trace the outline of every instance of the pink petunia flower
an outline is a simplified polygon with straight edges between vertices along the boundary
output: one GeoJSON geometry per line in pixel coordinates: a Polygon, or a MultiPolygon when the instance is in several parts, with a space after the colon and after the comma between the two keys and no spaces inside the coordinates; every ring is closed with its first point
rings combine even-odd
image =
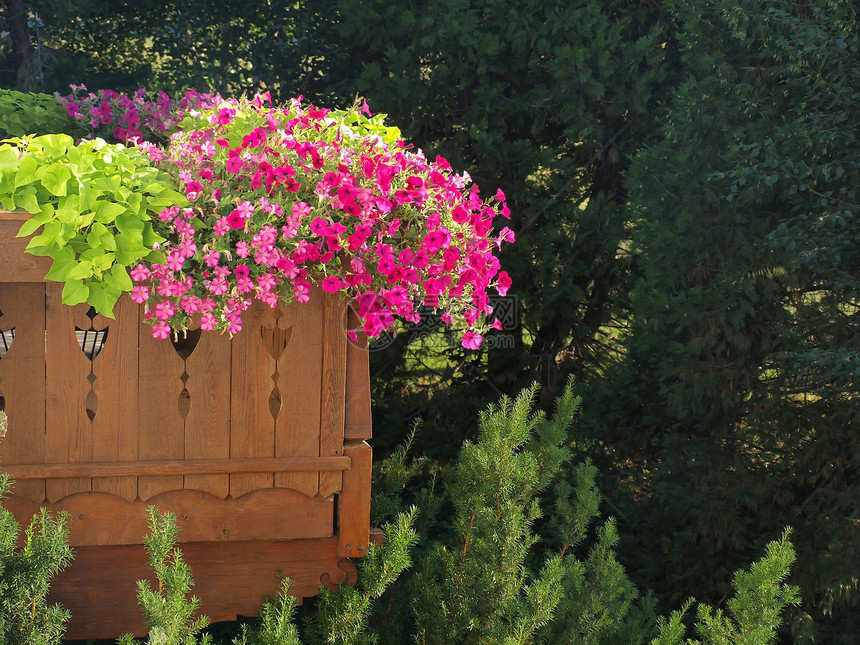
{"type": "Polygon", "coordinates": [[[462,346],[467,349],[476,350],[482,345],[483,338],[480,334],[472,332],[464,332],[461,342],[462,346]]]}

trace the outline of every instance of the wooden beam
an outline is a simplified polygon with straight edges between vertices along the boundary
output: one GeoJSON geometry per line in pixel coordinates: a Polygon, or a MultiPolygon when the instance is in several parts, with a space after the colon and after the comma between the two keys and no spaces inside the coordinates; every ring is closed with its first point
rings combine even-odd
{"type": "Polygon", "coordinates": [[[227,474],[240,473],[322,472],[345,471],[351,467],[351,459],[346,456],[326,457],[258,458],[207,460],[170,460],[102,463],[3,464],[3,469],[13,480],[46,479],[80,477],[104,477],[158,475],[227,474]]]}

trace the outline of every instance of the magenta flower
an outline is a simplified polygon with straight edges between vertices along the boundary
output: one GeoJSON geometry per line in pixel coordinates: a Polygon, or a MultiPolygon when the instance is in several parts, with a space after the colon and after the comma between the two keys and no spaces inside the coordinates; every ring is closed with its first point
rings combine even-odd
{"type": "Polygon", "coordinates": [[[149,297],[149,289],[145,286],[138,285],[133,287],[132,291],[130,296],[133,301],[139,303],[143,303],[147,301],[149,297]]]}
{"type": "Polygon", "coordinates": [[[153,324],[152,330],[152,334],[154,338],[161,339],[165,339],[170,336],[171,328],[169,324],[161,320],[153,324]]]}
{"type": "Polygon", "coordinates": [[[130,275],[133,280],[139,282],[147,280],[150,276],[150,271],[147,267],[142,264],[139,264],[131,270],[130,275]]]}
{"type": "Polygon", "coordinates": [[[321,286],[322,290],[328,293],[335,293],[344,286],[344,282],[340,278],[333,276],[329,276],[322,280],[321,286]]]}
{"type": "Polygon", "coordinates": [[[461,342],[462,346],[467,349],[476,350],[481,346],[483,339],[481,335],[477,333],[467,331],[463,335],[461,342]]]}
{"type": "Polygon", "coordinates": [[[508,272],[502,271],[498,273],[497,282],[497,290],[500,296],[505,296],[512,284],[512,280],[507,273],[508,272]]]}

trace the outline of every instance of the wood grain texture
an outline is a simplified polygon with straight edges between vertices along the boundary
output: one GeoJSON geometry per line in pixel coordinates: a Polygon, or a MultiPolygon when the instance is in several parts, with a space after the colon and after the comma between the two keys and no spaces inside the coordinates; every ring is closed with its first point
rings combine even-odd
{"type": "MultiPolygon", "coordinates": [[[[367,335],[363,332],[358,330],[356,342],[350,341],[347,346],[346,375],[346,392],[344,434],[344,439],[357,439],[366,440],[372,438],[372,426],[370,380],[369,353],[367,335]]],[[[348,329],[357,329],[361,326],[356,312],[350,307],[348,322],[348,329]]]]}
{"type": "MultiPolygon", "coordinates": [[[[346,327],[347,319],[346,302],[335,294],[326,294],[325,301],[324,328],[324,337],[322,347],[322,381],[320,407],[319,454],[327,456],[341,454],[343,449],[346,390],[346,378],[347,344],[346,327]]],[[[341,473],[319,473],[319,494],[323,497],[329,497],[341,490],[343,482],[341,473]]]]}
{"type": "MultiPolygon", "coordinates": [[[[94,462],[108,463],[134,461],[138,456],[138,343],[139,321],[142,314],[140,306],[124,295],[118,300],[114,309],[115,321],[97,315],[93,322],[94,329],[108,329],[108,334],[102,349],[92,362],[92,369],[94,377],[93,390],[98,399],[98,409],[92,420],[92,458],[94,462]]],[[[138,482],[136,477],[114,477],[92,481],[92,490],[114,493],[129,501],[133,501],[138,496],[138,482]]]]}
{"type": "MultiPolygon", "coordinates": [[[[44,507],[54,513],[65,511],[70,514],[69,543],[72,547],[125,544],[140,544],[147,533],[147,507],[154,504],[163,512],[174,513],[180,530],[179,541],[183,543],[253,540],[285,540],[332,537],[334,527],[334,503],[316,497],[312,498],[293,490],[271,488],[253,492],[237,500],[225,500],[201,491],[178,490],[159,494],[144,502],[131,502],[112,494],[92,492],[77,493],[44,507]]],[[[39,512],[40,504],[13,494],[3,504],[17,517],[31,517],[39,512]]]]}
{"type": "MultiPolygon", "coordinates": [[[[87,397],[91,388],[89,380],[92,364],[80,347],[75,336],[76,327],[87,328],[91,320],[85,315],[89,308],[85,305],[69,306],[61,304],[62,284],[46,283],[46,290],[46,462],[90,463],[93,457],[92,424],[87,414],[87,397]]],[[[64,479],[46,482],[46,499],[51,502],[76,492],[91,490],[91,480],[86,478],[64,479]]]]}
{"type": "Polygon", "coordinates": [[[166,475],[205,476],[214,474],[292,472],[328,472],[343,471],[349,469],[351,462],[347,456],[313,457],[259,458],[223,460],[171,460],[73,464],[69,463],[3,465],[3,470],[17,480],[45,479],[71,477],[103,478],[114,477],[127,477],[145,475],[166,475]]]}
{"type": "MultiPolygon", "coordinates": [[[[303,304],[293,304],[279,307],[280,316],[276,320],[278,329],[290,329],[290,341],[277,363],[279,377],[278,384],[282,405],[276,421],[275,455],[285,458],[291,456],[305,458],[320,456],[320,404],[322,376],[324,293],[317,289],[312,289],[310,302],[303,304]]],[[[299,490],[309,495],[316,495],[319,489],[319,475],[315,473],[296,474],[283,471],[275,474],[275,485],[299,490]]]]}
{"type": "Polygon", "coordinates": [[[344,454],[351,459],[352,467],[343,474],[343,489],[338,499],[337,514],[338,538],[338,553],[345,557],[362,557],[366,554],[370,535],[370,490],[372,463],[372,449],[366,442],[352,440],[344,442],[344,454]]]}
{"type": "MultiPolygon", "coordinates": [[[[184,387],[181,377],[185,370],[184,362],[168,340],[152,338],[152,326],[141,320],[139,324],[139,379],[138,458],[142,461],[181,460],[185,458],[185,422],[179,411],[179,400],[184,387]]],[[[138,497],[144,501],[159,493],[183,488],[183,476],[179,474],[171,476],[152,476],[140,477],[138,481],[138,497]]]]}
{"type": "MultiPolygon", "coordinates": [[[[291,593],[299,597],[315,596],[324,578],[330,584],[341,582],[355,583],[355,566],[338,556],[335,538],[281,542],[233,542],[209,544],[191,543],[182,546],[184,559],[190,566],[195,582],[193,593],[201,599],[201,614],[207,615],[212,622],[234,620],[239,616],[254,616],[259,610],[265,596],[272,596],[278,591],[278,575],[291,578],[291,593]]],[[[52,580],[48,603],[58,602],[73,613],[65,637],[71,640],[90,638],[115,638],[129,631],[140,637],[146,634],[136,599],[136,580],[143,579],[155,584],[144,548],[139,545],[120,545],[108,547],[80,547],[71,566],[52,580]]]]}
{"type": "MultiPolygon", "coordinates": [[[[262,320],[270,311],[264,303],[257,302],[243,313],[243,330],[232,339],[231,392],[231,435],[230,458],[271,458],[275,456],[275,422],[269,408],[269,394],[271,390],[271,375],[275,370],[276,364],[264,345],[260,329],[262,320]]],[[[230,497],[237,498],[253,490],[273,487],[273,473],[263,474],[235,474],[230,476],[230,497]]]]}
{"type": "MultiPolygon", "coordinates": [[[[38,283],[0,283],[0,330],[15,330],[15,335],[8,352],[0,361],[0,390],[8,420],[7,434],[0,444],[0,467],[14,464],[45,460],[45,285],[38,283]]],[[[17,494],[40,504],[45,498],[45,481],[16,481],[13,489],[17,494]]]]}
{"type": "Polygon", "coordinates": [[[52,265],[52,259],[45,257],[37,257],[24,252],[30,238],[15,238],[24,222],[31,217],[26,213],[10,213],[0,211],[0,259],[2,259],[2,270],[0,270],[0,279],[4,282],[44,282],[44,277],[52,265]]]}
{"type": "MultiPolygon", "coordinates": [[[[229,336],[204,332],[200,334],[198,343],[186,361],[185,368],[189,376],[186,387],[190,405],[185,422],[185,446],[184,453],[186,460],[215,459],[228,460],[230,451],[230,382],[227,376],[231,371],[231,349],[229,336]]],[[[185,475],[183,488],[204,491],[225,499],[229,493],[229,476],[221,474],[185,475]]]]}

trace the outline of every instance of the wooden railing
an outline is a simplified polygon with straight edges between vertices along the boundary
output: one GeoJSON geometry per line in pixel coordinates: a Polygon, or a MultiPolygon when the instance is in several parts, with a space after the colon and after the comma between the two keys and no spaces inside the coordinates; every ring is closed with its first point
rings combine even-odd
{"type": "Polygon", "coordinates": [[[139,306],[125,296],[118,301],[113,321],[84,306],[61,305],[61,285],[43,281],[50,262],[23,253],[25,241],[13,236],[27,216],[0,212],[0,406],[9,416],[8,434],[0,444],[0,464],[16,481],[12,497],[3,503],[23,521],[41,506],[71,513],[71,543],[78,548],[77,563],[54,590],[76,615],[68,637],[110,637],[131,629],[123,620],[139,623],[132,578],[147,573],[139,568],[146,506],[154,504],[180,517],[180,539],[190,550],[191,563],[211,568],[213,559],[221,562],[216,584],[194,587],[213,620],[235,617],[274,591],[275,576],[262,578],[258,568],[281,558],[281,573],[294,578],[293,593],[313,596],[321,580],[332,583],[349,578],[355,570],[341,558],[363,556],[369,540],[370,449],[364,440],[370,438],[369,374],[366,348],[347,342],[347,304],[317,289],[309,303],[270,308],[258,303],[244,313],[244,330],[234,337],[197,331],[169,340],[155,340],[139,306]],[[132,585],[122,603],[114,592],[93,597],[106,561],[139,562],[118,576],[132,585]],[[89,615],[89,603],[117,603],[113,619],[89,615]],[[229,563],[218,560],[225,542],[241,547],[229,563]],[[254,590],[248,598],[236,599],[235,586],[254,590]]]}

